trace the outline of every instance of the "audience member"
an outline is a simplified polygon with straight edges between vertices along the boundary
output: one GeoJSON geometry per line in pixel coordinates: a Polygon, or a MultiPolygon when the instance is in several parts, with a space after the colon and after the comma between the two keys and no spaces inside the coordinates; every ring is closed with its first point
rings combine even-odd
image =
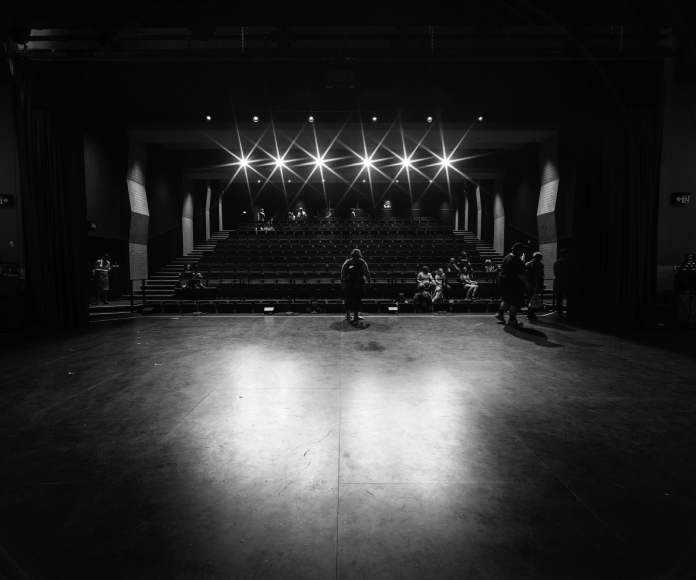
{"type": "Polygon", "coordinates": [[[430,292],[431,286],[430,280],[425,279],[418,284],[416,293],[414,295],[414,309],[416,313],[420,313],[423,309],[424,305],[428,312],[432,312],[433,308],[432,303],[433,303],[432,296],[430,292]]]}
{"type": "Polygon", "coordinates": [[[466,292],[465,299],[474,299],[478,290],[478,284],[471,276],[468,269],[461,272],[460,276],[460,280],[463,288],[466,292]]]}
{"type": "Polygon", "coordinates": [[[521,258],[524,252],[525,245],[518,242],[513,245],[511,253],[504,258],[499,279],[499,286],[502,299],[499,311],[495,316],[498,320],[505,322],[505,312],[509,311],[509,320],[507,324],[513,326],[518,327],[523,325],[517,319],[517,312],[524,306],[525,296],[525,289],[530,292],[531,286],[526,275],[524,263],[521,258]]]}
{"type": "Polygon", "coordinates": [[[540,298],[543,294],[544,282],[544,273],[543,256],[540,252],[535,252],[530,261],[525,264],[527,277],[532,287],[527,297],[528,302],[527,319],[536,321],[537,317],[532,302],[537,294],[540,298]]]}
{"type": "Polygon", "coordinates": [[[563,307],[563,302],[568,296],[568,292],[570,285],[570,252],[566,247],[560,251],[560,258],[554,262],[553,266],[554,274],[554,297],[556,305],[556,311],[558,316],[558,320],[564,320],[563,307]]]}
{"type": "Polygon", "coordinates": [[[262,223],[265,222],[265,213],[263,208],[260,208],[258,213],[257,216],[257,221],[262,223]]]}
{"type": "Polygon", "coordinates": [[[291,211],[289,212],[288,213],[288,221],[291,222],[295,222],[296,220],[296,218],[293,212],[291,211]]]}
{"type": "Polygon", "coordinates": [[[451,257],[449,262],[446,266],[446,272],[449,276],[449,277],[454,279],[458,279],[461,272],[461,268],[457,265],[455,257],[451,257]]]}
{"type": "Polygon", "coordinates": [[[179,288],[197,289],[206,288],[202,283],[203,276],[198,272],[196,264],[188,263],[180,274],[179,277],[179,288]]]}
{"type": "Polygon", "coordinates": [[[428,266],[423,266],[422,271],[417,274],[417,278],[416,283],[420,286],[423,282],[428,281],[430,285],[434,285],[435,281],[434,280],[432,274],[430,274],[428,266]]]}
{"type": "Polygon", "coordinates": [[[94,272],[97,279],[97,305],[102,304],[101,300],[102,294],[104,298],[103,304],[109,304],[108,300],[109,282],[109,274],[111,270],[111,265],[109,261],[109,254],[105,253],[100,259],[96,261],[94,272]]]}
{"type": "Polygon", "coordinates": [[[310,314],[321,314],[323,313],[323,309],[317,304],[317,300],[314,298],[310,298],[310,302],[308,307],[306,308],[305,313],[310,314]]]}
{"type": "Polygon", "coordinates": [[[359,314],[361,309],[361,302],[365,284],[370,284],[370,275],[368,266],[362,257],[361,251],[356,248],[351,253],[351,257],[343,265],[341,271],[341,281],[345,294],[346,321],[351,322],[351,310],[354,315],[352,322],[358,322],[363,319],[359,314]]]}
{"type": "Polygon", "coordinates": [[[484,270],[486,281],[495,277],[497,277],[498,271],[498,266],[492,263],[491,259],[486,259],[484,265],[484,270]]]}
{"type": "Polygon", "coordinates": [[[443,269],[437,269],[434,279],[435,281],[434,291],[433,302],[440,302],[444,299],[444,295],[446,283],[446,277],[444,273],[443,269]]]}

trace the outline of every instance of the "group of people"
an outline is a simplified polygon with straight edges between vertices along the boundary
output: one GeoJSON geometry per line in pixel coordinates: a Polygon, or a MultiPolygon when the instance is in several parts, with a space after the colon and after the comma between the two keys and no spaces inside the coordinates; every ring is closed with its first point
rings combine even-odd
{"type": "MultiPolygon", "coordinates": [[[[498,275],[502,300],[496,318],[509,325],[517,327],[524,325],[516,319],[518,312],[527,304],[527,318],[533,320],[537,318],[536,313],[543,305],[539,304],[544,287],[544,273],[543,254],[534,252],[530,261],[524,262],[525,244],[516,243],[499,268],[488,259],[485,264],[486,277],[498,275]],[[505,313],[510,316],[506,322],[505,313]]],[[[464,251],[459,259],[451,258],[445,268],[439,268],[433,276],[426,265],[416,276],[417,288],[414,298],[415,312],[432,311],[432,303],[443,300],[448,277],[447,273],[459,279],[466,291],[466,298],[474,299],[478,290],[478,284],[471,276],[471,266],[464,251]]],[[[369,269],[359,249],[355,248],[341,267],[341,283],[345,296],[346,321],[357,323],[364,318],[360,314],[363,294],[366,286],[372,282],[369,269]]],[[[570,283],[569,251],[565,249],[560,251],[560,257],[554,264],[555,283],[554,288],[558,318],[564,320],[563,306],[570,283]]],[[[201,275],[194,264],[187,264],[179,279],[180,286],[193,289],[204,288],[201,275]]],[[[95,265],[94,273],[98,276],[100,292],[108,291],[108,273],[111,267],[106,253],[95,265]]],[[[305,312],[314,314],[323,312],[314,298],[305,312]]]]}
{"type": "MultiPolygon", "coordinates": [[[[499,282],[502,300],[498,313],[494,316],[502,322],[515,327],[524,326],[517,318],[518,312],[527,305],[527,320],[537,320],[536,311],[540,310],[543,306],[541,299],[544,287],[544,272],[543,255],[539,252],[534,253],[531,260],[525,263],[524,258],[525,244],[517,243],[512,246],[511,253],[504,258],[500,271],[499,282]],[[510,315],[506,322],[506,313],[510,315]]],[[[564,302],[567,298],[567,294],[570,283],[570,262],[568,249],[562,249],[558,260],[553,264],[554,276],[554,294],[558,320],[564,320],[564,302]]]]}
{"type": "MultiPolygon", "coordinates": [[[[416,312],[420,312],[424,309],[431,311],[434,303],[443,301],[450,284],[447,280],[458,280],[465,292],[465,300],[471,300],[475,299],[479,290],[478,282],[473,277],[473,270],[465,251],[460,253],[459,259],[453,258],[442,268],[437,269],[433,277],[428,266],[423,266],[416,278],[417,289],[413,299],[416,312]]],[[[496,268],[489,260],[490,267],[496,268]]]]}
{"type": "MultiPolygon", "coordinates": [[[[527,317],[531,320],[537,319],[536,312],[543,308],[544,272],[543,255],[536,251],[525,264],[524,257],[525,244],[515,243],[499,269],[491,260],[487,260],[484,267],[486,277],[498,276],[502,300],[496,318],[512,326],[518,327],[523,325],[517,318],[518,311],[527,305],[527,317]],[[505,318],[505,313],[509,313],[509,320],[505,318]]],[[[459,261],[452,257],[445,268],[438,269],[433,276],[425,265],[415,278],[418,285],[414,300],[415,311],[420,312],[425,308],[431,311],[433,302],[442,300],[447,282],[446,268],[450,274],[458,276],[467,292],[466,298],[474,298],[478,289],[476,281],[471,278],[471,267],[463,251],[459,261]]],[[[342,267],[341,280],[345,295],[346,320],[352,323],[356,323],[363,319],[360,315],[362,295],[366,284],[370,284],[370,272],[360,250],[355,248],[342,267]]],[[[563,249],[553,266],[554,274],[554,291],[558,320],[564,320],[564,304],[570,284],[570,267],[569,250],[563,249]]]]}

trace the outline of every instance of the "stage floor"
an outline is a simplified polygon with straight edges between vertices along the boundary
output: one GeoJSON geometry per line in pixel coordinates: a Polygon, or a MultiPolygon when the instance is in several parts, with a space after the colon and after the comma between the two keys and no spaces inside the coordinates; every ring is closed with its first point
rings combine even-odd
{"type": "Polygon", "coordinates": [[[8,578],[181,579],[275,578],[280,579],[630,579],[685,578],[694,565],[696,496],[695,359],[658,346],[554,322],[552,315],[518,330],[502,326],[490,314],[461,316],[369,316],[356,328],[336,316],[298,317],[152,317],[92,324],[87,331],[5,348],[0,396],[0,498],[1,570],[8,578]]]}

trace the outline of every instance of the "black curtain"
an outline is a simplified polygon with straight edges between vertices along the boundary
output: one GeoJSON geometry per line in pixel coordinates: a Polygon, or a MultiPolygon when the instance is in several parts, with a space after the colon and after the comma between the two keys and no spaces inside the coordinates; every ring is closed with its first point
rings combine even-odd
{"type": "Polygon", "coordinates": [[[89,285],[88,279],[89,269],[87,246],[83,137],[80,123],[63,109],[56,91],[50,92],[50,82],[40,83],[43,70],[35,70],[33,63],[15,60],[12,64],[13,109],[20,178],[21,209],[24,229],[26,284],[31,311],[26,313],[36,321],[56,327],[74,328],[88,325],[89,285]]]}
{"type": "Polygon", "coordinates": [[[655,287],[658,203],[663,107],[663,73],[661,62],[634,66],[623,63],[603,67],[601,79],[595,79],[604,90],[595,90],[592,105],[576,120],[577,142],[575,197],[573,219],[573,288],[569,301],[569,318],[580,323],[617,325],[644,324],[649,293],[655,287]]]}

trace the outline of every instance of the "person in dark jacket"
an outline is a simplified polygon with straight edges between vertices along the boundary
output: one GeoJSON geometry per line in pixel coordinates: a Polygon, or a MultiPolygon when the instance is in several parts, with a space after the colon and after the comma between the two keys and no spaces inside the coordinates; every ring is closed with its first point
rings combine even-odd
{"type": "Polygon", "coordinates": [[[502,300],[499,311],[495,316],[499,320],[506,323],[505,312],[509,311],[509,318],[508,325],[518,327],[523,325],[517,319],[517,312],[524,306],[525,298],[525,289],[530,292],[532,287],[527,278],[524,263],[522,259],[526,246],[521,243],[515,243],[512,247],[511,253],[504,258],[499,277],[499,288],[502,300]]]}
{"type": "Polygon", "coordinates": [[[564,298],[567,300],[568,292],[570,285],[570,252],[567,248],[560,251],[560,258],[554,262],[553,268],[554,272],[554,296],[558,320],[564,320],[563,307],[564,298]]]}
{"type": "MultiPolygon", "coordinates": [[[[529,304],[535,294],[542,295],[544,287],[544,274],[543,255],[536,251],[533,255],[531,260],[525,264],[527,277],[532,287],[532,291],[528,293],[527,298],[529,304]]],[[[536,314],[533,308],[528,305],[527,317],[530,320],[536,320],[537,318],[536,314]]]]}
{"type": "Polygon", "coordinates": [[[346,320],[351,323],[351,310],[354,315],[352,322],[357,322],[363,319],[359,314],[361,307],[361,302],[365,285],[370,283],[370,275],[368,266],[362,257],[361,251],[356,248],[351,252],[351,256],[343,265],[341,271],[341,282],[345,295],[346,320]]]}

